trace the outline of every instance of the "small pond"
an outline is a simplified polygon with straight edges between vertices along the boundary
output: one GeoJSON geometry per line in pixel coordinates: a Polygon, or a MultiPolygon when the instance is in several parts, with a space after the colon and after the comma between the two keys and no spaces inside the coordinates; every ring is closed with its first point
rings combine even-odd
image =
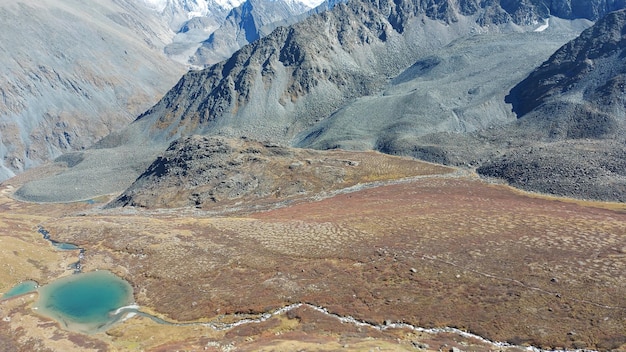
{"type": "Polygon", "coordinates": [[[39,288],[39,297],[34,308],[40,314],[58,320],[66,329],[86,333],[95,333],[105,330],[124,316],[126,312],[118,309],[133,304],[133,291],[130,284],[108,271],[93,271],[95,272],[81,273],[59,279],[39,288]]]}
{"type": "Polygon", "coordinates": [[[7,299],[16,296],[28,293],[36,290],[38,286],[38,283],[34,281],[30,280],[19,283],[1,296],[0,299],[7,299]]]}

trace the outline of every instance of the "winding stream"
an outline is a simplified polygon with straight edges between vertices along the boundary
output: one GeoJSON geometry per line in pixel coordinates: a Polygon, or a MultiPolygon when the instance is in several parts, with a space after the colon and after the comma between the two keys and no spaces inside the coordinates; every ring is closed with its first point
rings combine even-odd
{"type": "MultiPolygon", "coordinates": [[[[273,317],[292,311],[301,307],[307,307],[325,315],[338,320],[342,323],[384,331],[390,329],[407,329],[412,331],[431,334],[450,333],[466,338],[472,338],[496,348],[511,347],[533,352],[546,352],[551,350],[545,350],[532,346],[521,346],[502,342],[492,341],[478,335],[455,328],[448,327],[438,328],[425,328],[402,322],[387,321],[383,324],[374,324],[349,316],[343,316],[331,312],[326,308],[309,303],[296,303],[268,312],[261,314],[256,318],[244,318],[232,323],[210,322],[171,322],[142,311],[138,305],[126,303],[126,305],[116,309],[112,307],[107,313],[108,317],[107,321],[101,321],[94,327],[84,330],[85,324],[81,324],[80,332],[89,333],[103,331],[115,324],[137,316],[145,317],[159,324],[174,326],[199,326],[208,327],[218,331],[228,330],[243,325],[263,322],[273,317]]],[[[33,287],[31,291],[37,288],[41,293],[52,290],[55,286],[63,288],[64,281],[76,283],[82,277],[86,277],[90,274],[81,274],[82,268],[81,261],[84,257],[85,249],[69,243],[56,242],[50,238],[50,233],[39,225],[38,232],[56,248],[63,250],[79,250],[78,261],[70,266],[74,273],[81,275],[71,276],[76,279],[59,279],[41,288],[33,287]]],[[[67,316],[56,314],[54,318],[67,328],[71,329],[71,324],[68,324],[67,316]]],[[[38,305],[33,309],[39,309],[46,300],[40,298],[38,305]]],[[[122,286],[128,285],[130,287],[127,282],[119,278],[115,277],[116,280],[123,282],[122,286]]],[[[78,312],[77,319],[87,319],[78,312]]],[[[131,293],[126,302],[132,302],[132,288],[131,293]]],[[[15,288],[18,292],[22,288],[15,288]]],[[[582,350],[569,350],[573,352],[582,350]]],[[[567,350],[557,350],[562,352],[567,350]]],[[[583,350],[591,352],[591,350],[583,350]]],[[[110,273],[108,275],[114,276],[110,273]]]]}
{"type": "MultiPolygon", "coordinates": [[[[119,308],[114,314],[119,314],[124,313],[128,314],[122,321],[134,316],[140,316],[148,318],[159,324],[175,326],[199,326],[208,327],[218,331],[228,330],[246,324],[260,323],[266,321],[271,318],[291,311],[303,307],[307,307],[317,311],[329,317],[339,320],[341,323],[370,328],[381,331],[392,329],[406,329],[417,332],[432,334],[451,333],[466,338],[472,338],[496,348],[500,348],[511,347],[533,352],[578,352],[584,350],[546,350],[531,346],[524,346],[516,345],[504,342],[493,341],[472,333],[455,328],[450,327],[436,328],[425,328],[401,322],[395,322],[387,321],[383,324],[374,324],[349,316],[344,316],[333,313],[323,307],[308,303],[295,303],[270,312],[264,313],[257,318],[245,318],[232,323],[221,323],[211,322],[205,323],[195,322],[180,323],[170,322],[147,313],[141,311],[139,306],[135,305],[119,308]]],[[[591,350],[585,349],[584,352],[598,352],[591,350]]]]}
{"type": "Polygon", "coordinates": [[[63,251],[70,250],[79,250],[78,258],[77,262],[71,264],[68,269],[73,270],[75,274],[82,273],[82,265],[81,261],[84,257],[85,253],[85,249],[78,246],[74,244],[55,241],[55,240],[51,239],[50,234],[42,225],[38,225],[38,232],[42,235],[44,239],[48,241],[56,248],[63,251]]]}

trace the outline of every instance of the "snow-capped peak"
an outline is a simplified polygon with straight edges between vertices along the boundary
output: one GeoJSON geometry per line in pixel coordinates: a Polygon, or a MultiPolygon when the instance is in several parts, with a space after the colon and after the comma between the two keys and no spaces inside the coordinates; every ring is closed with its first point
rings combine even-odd
{"type": "Polygon", "coordinates": [[[302,4],[312,9],[318,6],[324,2],[324,0],[292,0],[286,2],[298,3],[302,4]]]}
{"type": "Polygon", "coordinates": [[[214,0],[216,4],[220,6],[225,9],[231,9],[237,7],[242,4],[245,0],[214,0]]]}

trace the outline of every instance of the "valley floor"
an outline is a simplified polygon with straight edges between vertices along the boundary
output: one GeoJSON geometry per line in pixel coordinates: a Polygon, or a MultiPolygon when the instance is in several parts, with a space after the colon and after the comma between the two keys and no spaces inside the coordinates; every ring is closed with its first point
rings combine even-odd
{"type": "Polygon", "coordinates": [[[139,309],[171,322],[229,323],[259,316],[293,304],[305,303],[256,323],[242,324],[220,331],[205,325],[161,325],[145,317],[134,316],[104,333],[84,335],[64,330],[56,323],[38,315],[31,309],[36,293],[0,301],[0,350],[31,351],[143,350],[156,351],[183,350],[397,350],[467,350],[522,349],[514,346],[497,346],[458,331],[438,332],[419,331],[406,326],[380,328],[399,322],[426,328],[454,327],[496,341],[548,349],[626,349],[626,205],[617,203],[590,203],[523,193],[505,186],[489,184],[469,174],[443,172],[439,174],[354,188],[351,192],[336,192],[312,201],[311,197],[280,207],[258,211],[211,212],[205,209],[149,210],[122,208],[102,211],[102,203],[35,204],[15,201],[10,197],[17,184],[4,183],[0,195],[0,251],[3,261],[0,276],[0,291],[5,292],[20,281],[31,279],[43,284],[72,272],[66,269],[76,258],[76,253],[55,251],[36,230],[42,224],[55,240],[73,243],[85,248],[84,271],[109,269],[132,284],[139,309]]]}

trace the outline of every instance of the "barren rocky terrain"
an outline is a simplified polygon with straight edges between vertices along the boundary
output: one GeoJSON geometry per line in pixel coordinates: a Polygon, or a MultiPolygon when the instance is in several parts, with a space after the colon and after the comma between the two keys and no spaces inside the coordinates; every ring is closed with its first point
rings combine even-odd
{"type": "MultiPolygon", "coordinates": [[[[42,224],[56,240],[74,243],[85,248],[84,270],[108,269],[132,283],[140,310],[173,322],[202,322],[218,326],[275,312],[260,323],[241,324],[218,331],[207,325],[161,325],[145,317],[134,317],[104,333],[85,335],[65,331],[29,308],[37,295],[23,296],[0,302],[2,344],[13,350],[151,350],[325,350],[418,350],[490,350],[497,349],[520,350],[513,346],[496,346],[460,331],[467,331],[493,341],[544,348],[625,349],[626,208],[620,203],[594,203],[523,193],[502,185],[487,184],[467,172],[433,169],[433,165],[378,154],[342,152],[341,161],[379,158],[377,163],[361,162],[353,181],[364,186],[345,189],[343,183],[315,198],[310,194],[289,204],[268,205],[252,195],[244,196],[236,207],[164,209],[119,208],[102,209],[109,196],[88,202],[57,204],[24,203],[9,198],[21,179],[4,183],[1,204],[3,275],[0,282],[3,291],[23,279],[34,279],[43,284],[70,273],[65,267],[75,259],[70,252],[55,252],[36,230],[42,224]],[[376,177],[388,165],[406,166],[398,177],[376,177]],[[421,330],[416,328],[456,327],[461,330],[421,330]]],[[[338,155],[313,154],[308,157],[331,160],[338,155]]]]}

